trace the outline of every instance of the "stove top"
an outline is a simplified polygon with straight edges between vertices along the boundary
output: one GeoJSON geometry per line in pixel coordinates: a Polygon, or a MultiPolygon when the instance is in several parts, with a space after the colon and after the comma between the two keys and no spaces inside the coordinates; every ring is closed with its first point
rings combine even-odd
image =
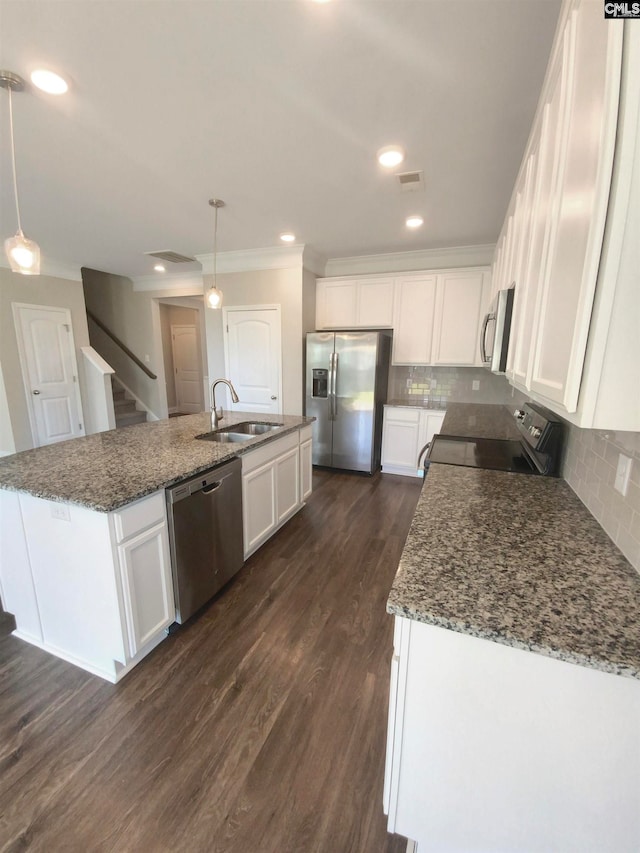
{"type": "Polygon", "coordinates": [[[437,435],[433,438],[425,462],[445,464],[530,474],[557,475],[559,466],[564,424],[552,413],[537,404],[527,403],[520,409],[516,409],[512,416],[521,436],[520,440],[484,438],[448,435],[437,435]]]}
{"type": "Polygon", "coordinates": [[[472,438],[453,436],[435,435],[428,456],[429,462],[495,470],[534,474],[539,473],[524,452],[520,441],[516,440],[472,438]]]}

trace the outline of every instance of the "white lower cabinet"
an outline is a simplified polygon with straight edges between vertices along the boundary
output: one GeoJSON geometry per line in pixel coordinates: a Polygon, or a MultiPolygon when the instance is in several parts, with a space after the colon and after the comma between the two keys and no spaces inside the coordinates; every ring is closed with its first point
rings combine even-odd
{"type": "Polygon", "coordinates": [[[165,637],[164,629],[174,621],[175,613],[168,543],[164,492],[160,491],[112,513],[97,512],[88,508],[54,502],[24,494],[0,491],[3,516],[15,521],[10,534],[3,536],[0,566],[0,587],[5,605],[16,618],[17,636],[114,683],[165,637]]]}
{"type": "Polygon", "coordinates": [[[636,853],[640,846],[640,815],[637,793],[640,789],[640,682],[397,616],[392,664],[384,796],[389,832],[401,834],[416,842],[420,853],[507,851],[514,853],[538,853],[542,851],[597,851],[601,853],[636,853]]]}
{"type": "Polygon", "coordinates": [[[309,440],[301,441],[300,448],[300,471],[301,493],[301,499],[304,500],[312,493],[312,438],[307,439],[309,440]]]}
{"type": "Polygon", "coordinates": [[[242,458],[243,526],[245,559],[258,548],[301,507],[304,500],[311,492],[311,427],[306,427],[301,430],[260,446],[256,450],[245,453],[242,458]]]}
{"type": "Polygon", "coordinates": [[[421,450],[441,428],[445,412],[416,408],[385,406],[383,425],[382,458],[381,462],[383,472],[417,477],[422,476],[422,469],[418,467],[418,456],[421,450]]]}
{"type": "Polygon", "coordinates": [[[166,525],[160,523],[127,540],[118,546],[118,552],[126,617],[130,656],[134,657],[154,636],[175,621],[175,612],[166,525]]]}

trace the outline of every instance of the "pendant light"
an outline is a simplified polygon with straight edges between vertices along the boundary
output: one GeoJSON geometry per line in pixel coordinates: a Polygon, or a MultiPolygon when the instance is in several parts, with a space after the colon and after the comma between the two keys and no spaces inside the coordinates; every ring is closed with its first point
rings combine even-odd
{"type": "Polygon", "coordinates": [[[217,227],[218,209],[225,206],[225,202],[220,199],[213,198],[209,200],[209,205],[214,208],[214,241],[213,264],[213,286],[205,293],[205,302],[207,306],[212,309],[219,309],[222,307],[223,295],[222,291],[218,289],[217,284],[217,227]]]}
{"type": "Polygon", "coordinates": [[[9,118],[11,151],[13,175],[13,183],[18,229],[16,235],[6,239],[4,243],[5,251],[12,271],[26,275],[40,275],[40,250],[36,242],[24,236],[22,229],[20,215],[17,185],[15,151],[12,106],[12,92],[21,92],[24,88],[24,80],[18,75],[8,71],[0,71],[0,86],[7,89],[9,98],[9,118]]]}

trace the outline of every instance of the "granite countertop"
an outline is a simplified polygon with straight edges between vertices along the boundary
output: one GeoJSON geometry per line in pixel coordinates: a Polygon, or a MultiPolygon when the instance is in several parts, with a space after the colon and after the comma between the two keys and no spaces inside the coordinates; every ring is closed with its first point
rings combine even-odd
{"type": "Polygon", "coordinates": [[[197,435],[210,431],[210,413],[204,413],[133,425],[22,452],[0,459],[0,488],[26,492],[42,498],[76,504],[100,511],[109,512],[206,469],[253,449],[258,445],[280,437],[312,422],[314,418],[246,412],[226,412],[221,429],[248,420],[283,424],[282,429],[270,434],[254,437],[241,444],[224,444],[194,439],[197,435]]]}
{"type": "Polygon", "coordinates": [[[390,613],[615,674],[640,678],[640,577],[566,483],[559,479],[444,465],[432,464],[424,485],[387,604],[390,613]]]}

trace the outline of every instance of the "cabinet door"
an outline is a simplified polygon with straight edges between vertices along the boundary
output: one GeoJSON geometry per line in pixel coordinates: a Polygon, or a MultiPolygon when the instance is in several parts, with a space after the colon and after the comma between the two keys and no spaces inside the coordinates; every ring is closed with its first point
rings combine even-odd
{"type": "Polygon", "coordinates": [[[134,657],[152,638],[175,620],[175,610],[166,526],[161,523],[127,540],[117,547],[121,571],[124,602],[128,632],[130,656],[134,657]]]}
{"type": "Polygon", "coordinates": [[[300,484],[299,467],[300,460],[299,447],[296,447],[277,459],[275,463],[276,491],[276,523],[279,524],[295,511],[300,502],[299,493],[300,484]]]}
{"type": "Polygon", "coordinates": [[[431,357],[436,294],[436,275],[402,276],[396,279],[393,346],[392,363],[416,365],[431,363],[431,357]]]}
{"type": "Polygon", "coordinates": [[[393,327],[394,279],[384,279],[358,280],[358,300],[356,326],[364,328],[388,328],[393,327]]]}
{"type": "Polygon", "coordinates": [[[243,519],[245,556],[264,540],[276,526],[276,491],[275,462],[272,461],[248,473],[243,475],[243,519]]]}
{"type": "Polygon", "coordinates": [[[458,271],[437,276],[434,336],[432,358],[432,364],[465,365],[477,365],[481,363],[478,343],[484,299],[484,286],[489,277],[481,271],[458,271]]]}
{"type": "Polygon", "coordinates": [[[433,412],[424,410],[420,412],[418,443],[418,453],[428,443],[432,440],[435,434],[439,433],[445,416],[445,412],[433,412]]]}
{"type": "Polygon", "coordinates": [[[532,238],[536,216],[536,191],[538,175],[540,136],[533,141],[524,172],[522,191],[522,209],[520,225],[519,252],[518,266],[515,275],[515,291],[507,369],[507,374],[513,382],[522,386],[526,386],[532,330],[536,300],[535,282],[531,283],[530,258],[533,245],[532,238]]]}
{"type": "Polygon", "coordinates": [[[301,494],[301,499],[304,500],[312,493],[312,440],[308,440],[300,445],[300,472],[301,494]]]}
{"type": "Polygon", "coordinates": [[[419,426],[420,413],[418,409],[414,410],[402,408],[386,407],[384,413],[382,455],[382,469],[388,473],[394,473],[417,476],[417,465],[419,426]]]}
{"type": "Polygon", "coordinates": [[[328,281],[317,282],[317,300],[316,305],[318,329],[331,328],[353,328],[357,322],[357,284],[355,280],[348,280],[328,281]]]}
{"type": "Polygon", "coordinates": [[[576,411],[604,231],[614,151],[620,71],[621,29],[602,26],[601,13],[596,4],[582,3],[570,15],[564,35],[561,107],[547,260],[542,283],[541,299],[530,387],[568,412],[576,411]]]}

